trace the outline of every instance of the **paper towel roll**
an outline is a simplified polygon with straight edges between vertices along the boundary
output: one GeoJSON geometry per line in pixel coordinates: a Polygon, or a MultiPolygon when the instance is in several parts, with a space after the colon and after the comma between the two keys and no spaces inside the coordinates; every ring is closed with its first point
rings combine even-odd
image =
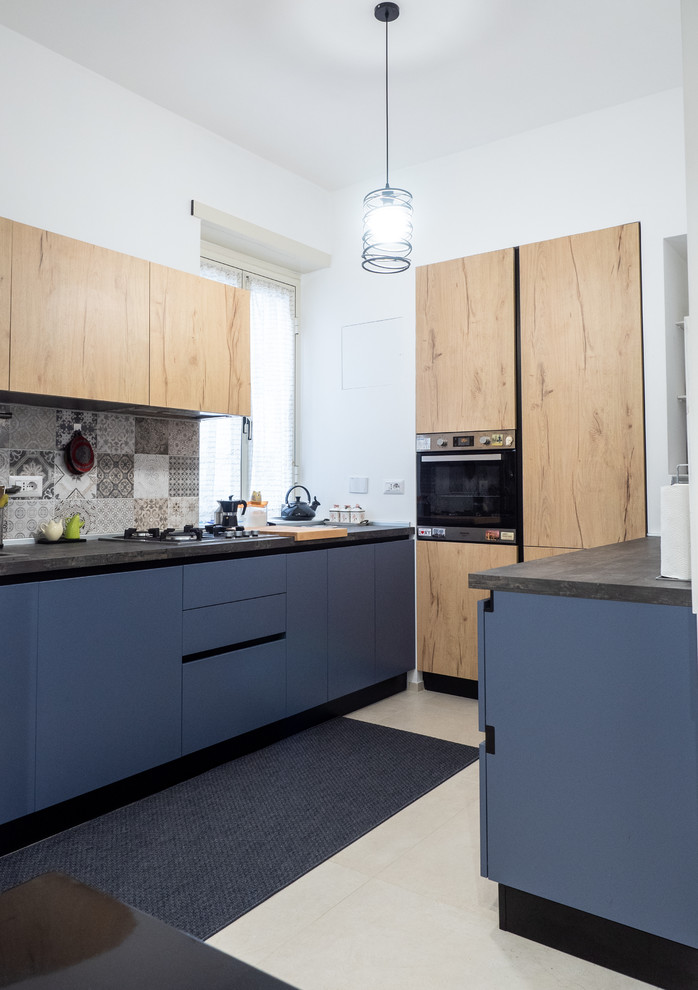
{"type": "Polygon", "coordinates": [[[660,507],[661,573],[663,577],[685,580],[691,580],[690,539],[689,502],[689,484],[677,484],[662,487],[660,491],[660,507]]]}

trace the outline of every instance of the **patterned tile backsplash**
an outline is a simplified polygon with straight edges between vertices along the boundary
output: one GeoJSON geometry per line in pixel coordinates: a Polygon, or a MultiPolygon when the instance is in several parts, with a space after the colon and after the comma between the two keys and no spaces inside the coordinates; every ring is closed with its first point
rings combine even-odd
{"type": "Polygon", "coordinates": [[[0,420],[0,485],[9,486],[9,475],[31,475],[42,476],[42,498],[11,497],[4,514],[4,540],[27,539],[35,536],[43,522],[79,512],[84,521],[83,536],[118,533],[131,526],[144,528],[152,526],[182,528],[185,524],[197,522],[199,517],[199,423],[192,420],[163,420],[108,413],[89,412],[11,404],[2,407],[12,413],[12,418],[0,420]],[[96,461],[91,471],[77,475],[68,470],[63,449],[74,434],[76,424],[80,424],[81,433],[93,446],[96,461]]]}

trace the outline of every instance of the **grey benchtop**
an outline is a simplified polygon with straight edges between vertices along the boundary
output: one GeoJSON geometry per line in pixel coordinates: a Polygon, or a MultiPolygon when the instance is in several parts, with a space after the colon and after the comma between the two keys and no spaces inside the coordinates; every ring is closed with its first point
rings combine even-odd
{"type": "Polygon", "coordinates": [[[92,539],[73,544],[65,542],[24,544],[6,544],[0,551],[0,581],[31,577],[60,576],[85,570],[103,569],[107,571],[135,565],[151,564],[155,566],[171,562],[186,563],[215,559],[227,559],[240,555],[339,547],[359,542],[411,537],[415,530],[408,526],[370,525],[347,526],[347,536],[339,538],[295,541],[292,537],[271,535],[257,539],[228,540],[223,543],[198,542],[184,543],[160,543],[122,542],[92,539]]]}
{"type": "Polygon", "coordinates": [[[591,549],[575,551],[552,557],[471,573],[469,577],[469,588],[561,596],[683,606],[691,606],[691,582],[660,578],[660,537],[646,538],[591,549]]]}

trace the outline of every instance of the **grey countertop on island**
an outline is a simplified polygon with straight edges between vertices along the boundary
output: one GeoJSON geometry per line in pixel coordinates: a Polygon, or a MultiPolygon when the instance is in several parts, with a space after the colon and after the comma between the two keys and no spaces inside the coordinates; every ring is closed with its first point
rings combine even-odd
{"type": "Polygon", "coordinates": [[[253,540],[228,540],[221,542],[194,541],[185,543],[110,541],[93,537],[81,542],[36,543],[6,544],[0,551],[0,582],[31,578],[55,577],[102,569],[111,570],[138,565],[159,565],[171,563],[190,563],[203,560],[230,558],[234,556],[275,552],[291,552],[316,548],[332,548],[359,542],[411,537],[415,530],[408,526],[372,525],[347,526],[347,536],[329,539],[295,541],[291,536],[266,536],[253,540]]]}
{"type": "Polygon", "coordinates": [[[656,604],[691,606],[691,582],[668,579],[660,577],[660,537],[645,538],[591,549],[574,551],[565,554],[469,574],[469,587],[479,589],[656,604]]]}

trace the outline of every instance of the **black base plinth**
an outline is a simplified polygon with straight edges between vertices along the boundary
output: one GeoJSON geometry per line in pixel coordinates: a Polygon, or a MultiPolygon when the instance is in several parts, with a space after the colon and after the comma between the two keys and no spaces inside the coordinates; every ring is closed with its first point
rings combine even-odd
{"type": "Polygon", "coordinates": [[[499,917],[501,929],[521,936],[666,990],[695,990],[698,985],[698,949],[651,934],[503,885],[499,885],[499,917]]]}
{"type": "Polygon", "coordinates": [[[427,672],[423,672],[423,678],[425,689],[436,692],[474,699],[478,699],[478,682],[475,680],[427,672]]]}

